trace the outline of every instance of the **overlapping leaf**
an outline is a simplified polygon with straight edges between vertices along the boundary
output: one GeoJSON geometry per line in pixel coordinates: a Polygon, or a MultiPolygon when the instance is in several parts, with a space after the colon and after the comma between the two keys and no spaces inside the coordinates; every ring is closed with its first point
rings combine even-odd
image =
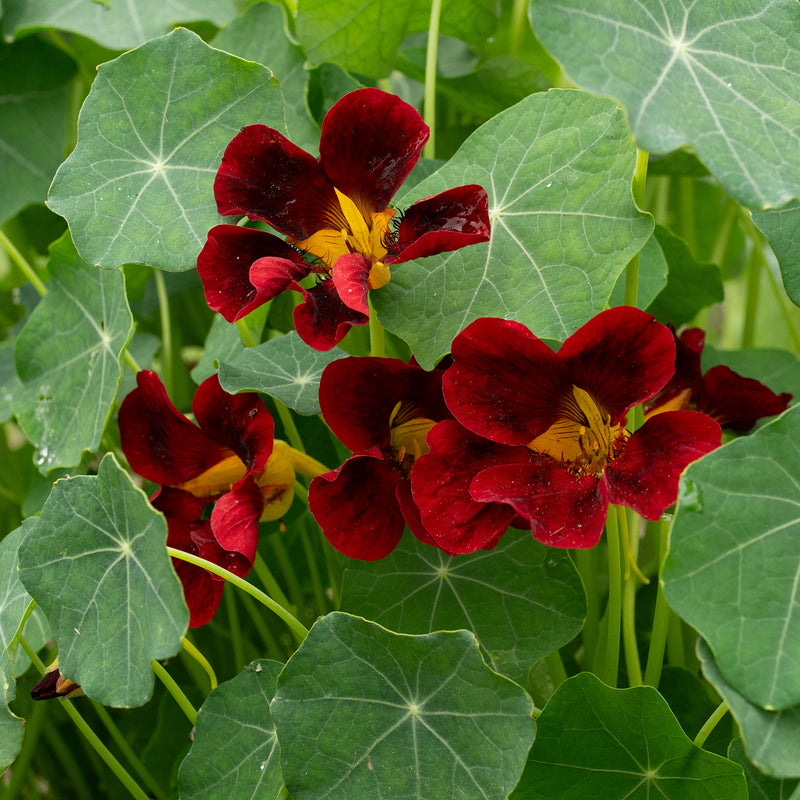
{"type": "Polygon", "coordinates": [[[9,702],[14,699],[15,695],[13,681],[5,673],[0,665],[0,775],[13,762],[21,749],[24,730],[24,721],[13,713],[8,706],[9,702]]]}
{"type": "Polygon", "coordinates": [[[206,20],[222,25],[234,15],[234,7],[230,0],[139,0],[135,2],[87,2],[83,0],[37,0],[36,4],[23,0],[5,0],[4,5],[4,28],[7,35],[24,33],[43,28],[53,28],[70,31],[89,38],[110,49],[127,50],[138,46],[150,39],[168,32],[176,23],[206,20]]]}
{"type": "Polygon", "coordinates": [[[482,661],[474,636],[465,630],[417,636],[395,634],[374,623],[336,612],[318,621],[282,672],[271,708],[281,747],[281,763],[287,788],[296,800],[390,797],[394,800],[425,800],[442,797],[505,798],[517,780],[534,734],[531,699],[519,686],[489,670],[482,661]]]}
{"type": "Polygon", "coordinates": [[[766,236],[778,260],[786,292],[795,304],[800,306],[800,202],[794,200],[782,208],[757,212],[753,213],[753,221],[766,236]]]}
{"type": "Polygon", "coordinates": [[[244,124],[264,123],[284,131],[282,93],[268,68],[212,49],[190,31],[179,29],[168,35],[151,41],[100,68],[80,116],[77,147],[57,172],[49,197],[50,208],[67,218],[78,250],[87,261],[110,269],[128,262],[148,264],[176,272],[193,267],[210,227],[220,222],[213,194],[213,181],[228,142],[244,124]]]}
{"type": "Polygon", "coordinates": [[[747,790],[741,767],[719,756],[701,750],[689,740],[662,697],[651,686],[620,690],[606,686],[590,673],[580,673],[562,684],[537,720],[538,730],[524,773],[510,800],[644,800],[655,797],[671,800],[707,800],[711,798],[747,800],[747,790]]]}
{"type": "Polygon", "coordinates": [[[42,41],[31,38],[6,46],[0,42],[0,180],[5,189],[0,195],[0,225],[30,203],[44,201],[51,180],[63,158],[67,137],[68,83],[75,70],[74,64],[60,51],[42,41]]]}
{"type": "MultiPolygon", "coordinates": [[[[380,0],[341,0],[334,5],[326,0],[305,0],[299,5],[297,17],[297,32],[300,42],[312,63],[333,62],[347,70],[376,78],[388,75],[394,64],[399,46],[409,34],[427,30],[430,22],[430,2],[418,0],[397,0],[389,7],[380,0]]],[[[497,5],[491,0],[443,0],[440,15],[440,32],[468,42],[480,41],[493,34],[497,21],[497,5]]]]}
{"type": "Polygon", "coordinates": [[[520,320],[541,337],[563,340],[605,306],[619,274],[652,233],[653,219],[635,209],[630,189],[636,153],[622,110],[610,100],[571,90],[555,90],[530,97],[481,126],[443,168],[413,189],[413,197],[403,198],[397,205],[405,208],[411,201],[458,185],[476,183],[487,189],[492,230],[491,242],[393,267],[391,283],[373,295],[375,306],[386,327],[406,340],[422,365],[429,369],[438,357],[449,351],[453,336],[481,315],[520,320]]]}
{"type": "Polygon", "coordinates": [[[324,352],[311,349],[293,331],[283,336],[269,340],[255,347],[245,349],[229,361],[223,361],[220,365],[219,377],[221,386],[228,392],[253,391],[261,392],[276,398],[300,414],[311,415],[320,413],[318,393],[321,374],[326,365],[348,354],[338,348],[324,352]]]}
{"type": "Polygon", "coordinates": [[[579,85],[600,94],[618,97],[628,110],[631,126],[642,149],[661,154],[685,145],[693,146],[704,163],[732,196],[750,207],[780,206],[800,193],[800,162],[795,156],[800,146],[800,17],[795,0],[730,0],[723,10],[715,4],[673,0],[662,0],[655,4],[622,0],[606,0],[600,4],[586,0],[534,0],[529,11],[536,35],[579,85]]]}
{"type": "Polygon", "coordinates": [[[274,695],[277,677],[284,665],[276,661],[258,660],[249,665],[239,675],[217,687],[207,698],[198,714],[191,749],[181,765],[179,773],[180,797],[184,800],[216,799],[222,797],[232,800],[272,799],[277,797],[283,783],[280,767],[280,750],[268,707],[274,695]]]}
{"type": "Polygon", "coordinates": [[[126,297],[122,272],[105,272],[91,267],[78,257],[68,232],[51,247],[49,267],[51,279],[47,294],[34,310],[20,333],[15,346],[16,368],[21,384],[12,397],[12,405],[18,421],[28,437],[38,448],[36,462],[42,472],[61,466],[72,466],[80,462],[82,450],[96,450],[112,407],[121,375],[121,356],[134,327],[126,297]]]}
{"type": "Polygon", "coordinates": [[[697,650],[702,663],[703,673],[727,703],[741,730],[748,757],[764,775],[780,778],[800,778],[800,749],[796,746],[800,738],[800,704],[778,711],[770,711],[752,704],[725,680],[706,643],[700,639],[697,650]]]}
{"type": "Polygon", "coordinates": [[[797,544],[800,533],[800,485],[795,467],[800,461],[800,408],[794,407],[753,434],[726,445],[688,468],[682,479],[678,506],[672,526],[670,548],[663,573],[665,594],[672,608],[707,639],[725,680],[752,703],[766,708],[783,709],[800,705],[800,600],[797,589],[800,573],[797,544]]]}
{"type": "Polygon", "coordinates": [[[398,632],[420,634],[441,630],[465,628],[475,633],[489,657],[492,668],[525,685],[528,671],[535,662],[570,641],[581,629],[586,609],[581,582],[565,551],[548,548],[534,541],[529,532],[509,530],[496,548],[491,551],[452,557],[407,535],[391,556],[376,562],[351,562],[345,574],[341,609],[360,614],[398,632]]]}
{"type": "Polygon", "coordinates": [[[743,743],[741,738],[736,738],[731,743],[728,749],[728,758],[742,765],[748,786],[749,797],[754,800],[796,800],[800,795],[800,781],[789,779],[776,779],[764,775],[759,771],[755,767],[746,756],[743,743]]]}
{"type": "Polygon", "coordinates": [[[37,523],[19,550],[20,578],[30,594],[44,610],[52,626],[59,653],[60,672],[81,685],[88,695],[109,706],[138,706],[151,696],[153,681],[151,661],[176,654],[188,624],[188,612],[179,583],[166,552],[166,524],[162,516],[153,511],[141,490],[135,487],[111,454],[102,460],[97,476],[81,476],[57,481],[37,523]]]}

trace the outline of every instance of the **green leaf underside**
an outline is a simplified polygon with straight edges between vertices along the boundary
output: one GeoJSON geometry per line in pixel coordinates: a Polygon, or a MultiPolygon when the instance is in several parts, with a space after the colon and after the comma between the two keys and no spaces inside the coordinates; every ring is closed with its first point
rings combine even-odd
{"type": "Polygon", "coordinates": [[[31,595],[44,610],[52,626],[59,653],[60,672],[81,685],[89,696],[109,706],[139,706],[151,696],[153,684],[151,660],[169,657],[181,649],[181,638],[188,624],[188,613],[179,582],[166,553],[166,522],[153,510],[110,453],[101,462],[97,476],[78,476],[57,482],[44,506],[38,523],[19,549],[20,578],[31,595]]]}
{"type": "Polygon", "coordinates": [[[5,674],[4,669],[0,666],[0,775],[4,772],[7,767],[12,764],[21,749],[24,730],[24,721],[10,711],[8,704],[15,697],[13,680],[5,674]]]}
{"type": "Polygon", "coordinates": [[[74,64],[56,48],[36,39],[26,39],[7,46],[0,42],[0,173],[5,190],[0,193],[0,225],[29,204],[44,201],[50,183],[63,157],[66,145],[67,115],[69,90],[67,85],[74,71],[74,64]]]}
{"type": "Polygon", "coordinates": [[[231,360],[242,352],[244,348],[239,330],[236,325],[229,323],[219,314],[215,314],[204,344],[202,356],[190,373],[193,381],[198,384],[217,372],[220,363],[231,360]]]}
{"type": "Polygon", "coordinates": [[[179,769],[180,797],[185,800],[216,799],[223,797],[229,800],[249,800],[256,798],[275,799],[283,784],[279,761],[280,751],[269,709],[278,676],[284,665],[275,661],[259,660],[251,663],[239,675],[217,687],[207,698],[199,711],[191,748],[179,769]]]}
{"type": "Polygon", "coordinates": [[[625,264],[644,245],[653,230],[653,218],[636,210],[630,191],[636,152],[622,112],[614,102],[574,90],[553,90],[530,97],[481,126],[444,167],[413,189],[413,196],[402,198],[396,205],[405,209],[414,200],[464,184],[478,183],[488,191],[492,241],[393,267],[391,283],[371,296],[383,324],[410,344],[419,362],[428,369],[449,349],[454,335],[480,316],[504,317],[527,324],[539,337],[563,340],[604,307],[625,264]]]}
{"type": "Polygon", "coordinates": [[[671,323],[677,328],[693,319],[700,310],[713,304],[724,301],[724,294],[719,267],[714,264],[700,263],[695,261],[684,241],[670,232],[667,228],[657,225],[655,229],[655,235],[669,268],[666,286],[645,309],[664,323],[671,323]]]}
{"type": "Polygon", "coordinates": [[[732,196],[749,207],[780,206],[800,193],[800,162],[795,156],[800,145],[800,20],[794,0],[730,0],[723,13],[715,4],[673,0],[662,0],[656,4],[611,0],[599,6],[586,0],[537,0],[530,5],[531,21],[538,37],[577,84],[597,93],[618,98],[627,107],[634,134],[643,150],[663,154],[685,145],[693,146],[704,163],[732,196]]]}
{"type": "Polygon", "coordinates": [[[796,199],[782,208],[756,212],[752,216],[753,222],[766,235],[779,263],[783,281],[787,294],[795,305],[800,306],[800,203],[796,199]]]}
{"type": "Polygon", "coordinates": [[[320,132],[319,127],[312,119],[306,105],[308,76],[305,53],[288,39],[285,30],[284,11],[282,6],[262,2],[254,5],[224,28],[213,41],[214,46],[242,58],[258,62],[269,68],[280,83],[286,105],[286,125],[291,141],[312,154],[317,154],[320,132]]]}
{"type": "Polygon", "coordinates": [[[566,553],[535,542],[530,533],[509,530],[494,550],[452,557],[407,535],[391,555],[377,562],[350,562],[345,573],[342,598],[342,610],[362,615],[390,629],[409,634],[425,634],[438,630],[469,629],[478,637],[493,669],[524,685],[529,668],[538,660],[570,641],[580,631],[586,611],[584,594],[580,580],[566,553]]]}
{"type": "Polygon", "coordinates": [[[728,704],[732,713],[740,727],[748,757],[760,771],[766,775],[778,778],[800,778],[800,749],[796,746],[800,738],[800,705],[779,711],[770,711],[752,704],[726,682],[706,642],[699,640],[696,652],[702,663],[703,674],[728,704]]]}
{"type": "Polygon", "coordinates": [[[36,4],[24,0],[4,0],[4,32],[9,35],[45,28],[55,28],[80,34],[110,49],[127,50],[136,47],[157,36],[168,33],[175,23],[207,20],[223,26],[234,14],[233,4],[228,0],[138,0],[134,2],[109,2],[102,5],[84,0],[37,0],[36,4]]]}
{"type": "Polygon", "coordinates": [[[101,66],[80,115],[77,146],[59,170],[50,191],[48,206],[66,218],[75,236],[76,248],[88,262],[112,269],[124,263],[146,263],[165,270],[180,271],[193,267],[210,227],[220,222],[212,187],[225,147],[243,125],[262,122],[285,132],[282,92],[268,68],[216,51],[191,32],[181,28],[101,66]]]}
{"type": "Polygon", "coordinates": [[[777,779],[766,776],[757,770],[747,757],[741,738],[736,738],[731,743],[728,749],[728,758],[742,765],[748,786],[749,797],[753,800],[792,800],[799,797],[800,781],[796,780],[777,779]]]}
{"type": "MultiPolygon", "coordinates": [[[[346,70],[376,78],[388,75],[394,64],[399,46],[409,34],[428,30],[430,20],[430,3],[414,0],[397,0],[389,7],[381,0],[342,0],[333,5],[327,0],[305,0],[299,6],[297,16],[297,36],[311,63],[333,62],[346,70]]],[[[468,42],[482,41],[493,33],[497,23],[497,5],[490,0],[443,0],[440,18],[440,33],[468,42]]]]}
{"type": "Polygon", "coordinates": [[[689,740],[662,697],[651,686],[620,690],[607,687],[591,673],[581,673],[562,683],[537,720],[537,733],[524,774],[510,800],[645,800],[656,797],[671,800],[708,800],[712,798],[747,800],[747,791],[741,767],[717,755],[701,750],[689,740]]]}
{"type": "Polygon", "coordinates": [[[286,785],[295,800],[388,797],[397,800],[459,797],[504,799],[516,782],[535,732],[530,698],[519,686],[489,670],[481,659],[474,636],[467,631],[441,632],[417,637],[391,633],[377,624],[341,613],[332,613],[317,622],[282,672],[271,708],[281,746],[281,762],[286,785]]]}
{"type": "Polygon", "coordinates": [[[318,398],[319,382],[324,366],[348,355],[337,347],[325,352],[311,349],[292,331],[283,336],[275,338],[254,347],[246,349],[232,359],[221,363],[219,375],[222,388],[229,392],[254,391],[268,394],[303,415],[312,415],[320,413],[318,398]]]}
{"type": "Polygon", "coordinates": [[[106,272],[91,267],[80,259],[67,232],[51,246],[49,267],[51,278],[47,294],[33,311],[18,337],[15,348],[16,370],[22,383],[12,396],[12,405],[19,423],[30,440],[38,446],[36,463],[42,473],[60,466],[74,466],[80,462],[82,450],[96,450],[115,398],[121,374],[121,355],[133,329],[133,320],[126,298],[122,272],[106,272]]]}
{"type": "Polygon", "coordinates": [[[749,700],[761,707],[779,709],[800,705],[800,597],[797,590],[800,576],[796,545],[800,536],[800,485],[794,465],[800,463],[800,408],[794,407],[753,434],[730,443],[690,466],[682,478],[678,504],[671,533],[670,548],[663,572],[665,595],[672,608],[707,639],[726,681],[749,700]]]}

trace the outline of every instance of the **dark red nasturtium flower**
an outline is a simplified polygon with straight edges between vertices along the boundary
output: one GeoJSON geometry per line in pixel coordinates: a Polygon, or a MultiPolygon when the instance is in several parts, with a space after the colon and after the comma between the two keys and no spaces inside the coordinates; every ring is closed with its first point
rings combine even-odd
{"type": "Polygon", "coordinates": [[[722,427],[741,432],[749,431],[760,418],[779,414],[786,410],[793,395],[786,393],[777,394],[757,380],[745,377],[723,365],[713,367],[703,374],[701,367],[701,356],[705,342],[705,332],[697,327],[683,331],[679,337],[674,331],[676,350],[675,374],[671,380],[653,397],[644,404],[645,418],[667,411],[688,409],[702,412],[717,420],[722,427]]]}
{"type": "MultiPolygon", "coordinates": [[[[675,411],[656,416],[632,434],[626,428],[626,413],[661,390],[674,372],[675,347],[670,330],[637,308],[620,307],[601,312],[566,340],[556,354],[519,322],[488,318],[476,320],[454,339],[452,350],[453,365],[444,373],[443,390],[450,411],[468,431],[508,448],[498,461],[476,471],[468,461],[462,465],[469,478],[469,495],[478,502],[506,504],[530,523],[535,538],[549,545],[571,548],[592,547],[602,534],[609,502],[628,506],[647,519],[656,519],[676,501],[679,475],[689,463],[720,445],[720,426],[706,415],[691,411],[675,411]]],[[[455,541],[445,525],[434,525],[433,506],[420,495],[434,491],[420,484],[413,487],[423,523],[440,546],[451,551],[467,552],[476,547],[469,541],[455,541]]],[[[451,440],[437,444],[429,438],[430,447],[458,447],[451,440]]]]}
{"type": "MultiPolygon", "coordinates": [[[[153,372],[145,370],[137,374],[137,387],[124,400],[118,413],[122,449],[133,471],[160,486],[150,502],[167,517],[168,545],[207,559],[242,577],[249,572],[255,559],[259,521],[279,519],[292,502],[297,454],[283,442],[274,441],[274,421],[256,393],[231,395],[223,391],[215,375],[200,384],[193,401],[194,424],[171,404],[160,378],[153,372]]],[[[190,611],[192,628],[212,619],[222,594],[223,582],[205,570],[183,562],[175,563],[190,611]]]]}
{"type": "Polygon", "coordinates": [[[426,436],[435,423],[451,416],[444,403],[441,390],[442,370],[426,371],[416,365],[392,358],[346,357],[327,365],[321,377],[319,396],[323,417],[335,435],[354,454],[338,468],[313,479],[309,488],[309,508],[331,544],[348,557],[374,561],[386,556],[396,547],[406,524],[420,540],[433,543],[419,522],[419,513],[411,496],[409,477],[416,459],[427,451],[426,436]]]}
{"type": "Polygon", "coordinates": [[[388,204],[415,165],[430,134],[418,111],[395,96],[371,87],[349,93],[331,108],[322,123],[319,159],[315,158],[264,124],[247,126],[229,143],[215,181],[216,204],[221,215],[243,215],[266,223],[286,237],[286,241],[263,231],[234,225],[214,226],[197,261],[208,304],[232,323],[287,289],[301,292],[305,301],[294,309],[295,327],[305,342],[319,350],[331,349],[353,326],[368,323],[368,290],[382,287],[389,281],[391,265],[489,240],[488,198],[485,189],[476,185],[461,186],[418,201],[400,215],[388,204]],[[317,276],[316,284],[306,288],[298,282],[311,273],[317,276]]]}

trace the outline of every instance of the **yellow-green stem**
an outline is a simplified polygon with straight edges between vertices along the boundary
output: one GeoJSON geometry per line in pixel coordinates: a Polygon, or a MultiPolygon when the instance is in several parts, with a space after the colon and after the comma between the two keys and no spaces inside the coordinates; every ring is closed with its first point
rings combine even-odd
{"type": "Polygon", "coordinates": [[[637,585],[637,577],[636,570],[632,568],[638,556],[639,537],[637,528],[639,520],[638,515],[634,515],[631,527],[634,536],[629,535],[627,511],[622,507],[617,506],[617,512],[623,539],[624,547],[628,560],[625,571],[622,605],[622,629],[624,654],[629,686],[634,687],[642,684],[642,672],[637,643],[635,623],[635,608],[637,585]]]}
{"type": "Polygon", "coordinates": [[[192,725],[196,725],[197,712],[188,699],[178,684],[160,663],[152,659],[151,664],[154,673],[159,679],[176,702],[192,725]]]}
{"type": "Polygon", "coordinates": [[[274,404],[285,433],[290,445],[301,453],[306,452],[300,435],[290,411],[279,399],[273,398],[274,404]]]}
{"type": "Polygon", "coordinates": [[[249,594],[269,609],[284,621],[295,636],[298,642],[303,642],[309,631],[286,609],[262,591],[243,579],[216,564],[189,553],[167,546],[167,553],[172,557],[203,568],[221,577],[249,594]]]}
{"type": "Polygon", "coordinates": [[[47,287],[26,259],[22,255],[0,228],[0,242],[6,250],[11,258],[26,278],[34,287],[41,296],[45,295],[47,291],[47,287]]]}
{"type": "Polygon", "coordinates": [[[173,396],[172,338],[169,302],[165,281],[161,270],[154,268],[154,277],[159,304],[159,315],[162,339],[161,354],[161,369],[163,382],[169,396],[173,396]]]}
{"type": "Polygon", "coordinates": [[[369,314],[370,353],[371,357],[385,357],[385,332],[383,327],[377,318],[372,302],[371,298],[368,298],[369,314]]]}
{"type": "Polygon", "coordinates": [[[710,734],[716,726],[728,711],[729,707],[726,701],[723,700],[717,707],[700,729],[693,741],[696,746],[702,747],[710,734]]]}
{"type": "Polygon", "coordinates": [[[218,687],[218,681],[215,672],[207,659],[202,653],[189,639],[184,636],[181,640],[184,650],[202,667],[209,679],[210,687],[212,691],[218,687]]]}
{"type": "MultiPolygon", "coordinates": [[[[287,610],[291,610],[291,604],[260,553],[257,553],[254,565],[254,570],[257,576],[270,596],[287,610]]],[[[297,482],[295,485],[295,491],[297,491],[297,482]]]]}
{"type": "Polygon", "coordinates": [[[425,73],[425,87],[423,109],[423,117],[430,129],[430,136],[423,150],[423,156],[427,158],[434,158],[436,150],[435,144],[436,134],[436,87],[439,27],[442,5],[442,0],[432,0],[428,34],[425,73]]]}
{"type": "MultiPolygon", "coordinates": [[[[635,203],[640,208],[644,207],[648,157],[648,152],[637,148],[637,156],[632,185],[632,190],[635,203]]],[[[639,254],[637,253],[626,266],[626,274],[624,300],[625,305],[636,307],[638,303],[639,254]]]]}
{"type": "Polygon", "coordinates": [[[520,55],[523,37],[527,26],[527,16],[529,4],[529,0],[513,0],[510,30],[510,51],[511,55],[520,55]]]}
{"type": "Polygon", "coordinates": [[[644,678],[644,683],[657,689],[660,679],[670,619],[671,611],[663,592],[663,585],[660,579],[660,573],[667,552],[668,534],[668,523],[662,519],[658,524],[659,546],[659,581],[647,660],[644,678]]]}
{"type": "Polygon", "coordinates": [[[597,646],[600,622],[600,610],[599,591],[597,583],[597,549],[592,547],[587,549],[579,549],[574,552],[575,562],[584,586],[587,603],[587,615],[583,630],[584,664],[588,671],[594,662],[597,646]]]}
{"type": "Polygon", "coordinates": [[[236,321],[235,324],[239,332],[242,343],[249,348],[254,347],[259,343],[255,338],[252,332],[248,326],[244,318],[236,321]]]}
{"type": "Polygon", "coordinates": [[[616,688],[619,665],[622,589],[621,551],[619,531],[615,506],[609,506],[606,526],[608,559],[609,589],[608,605],[606,613],[607,625],[605,657],[602,671],[598,676],[609,686],[616,688]]]}

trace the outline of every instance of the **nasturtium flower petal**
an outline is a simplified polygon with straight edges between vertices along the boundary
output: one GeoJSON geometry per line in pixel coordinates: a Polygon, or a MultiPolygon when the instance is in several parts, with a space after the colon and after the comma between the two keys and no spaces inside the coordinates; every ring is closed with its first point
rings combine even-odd
{"type": "Polygon", "coordinates": [[[218,542],[223,549],[241,554],[251,567],[255,560],[258,538],[258,522],[263,512],[264,504],[260,489],[252,475],[248,475],[236,484],[217,500],[211,513],[211,527],[218,542]]]}
{"type": "Polygon", "coordinates": [[[367,324],[369,320],[368,313],[353,309],[344,303],[338,293],[332,280],[328,278],[319,281],[308,289],[295,282],[289,287],[301,292],[305,301],[294,308],[293,315],[296,330],[301,339],[316,350],[327,351],[336,346],[353,326],[362,326],[367,324]]]}
{"type": "Polygon", "coordinates": [[[363,211],[372,212],[384,209],[405,180],[416,163],[429,136],[429,129],[415,109],[395,96],[374,88],[366,88],[349,93],[333,106],[322,122],[319,165],[333,185],[356,202],[363,211]]]}
{"type": "Polygon", "coordinates": [[[405,528],[405,521],[395,498],[396,484],[402,479],[389,462],[367,455],[354,455],[335,470],[313,479],[309,488],[309,508],[328,540],[335,548],[349,557],[365,560],[376,560],[384,557],[394,550],[405,528]]]}
{"type": "Polygon", "coordinates": [[[280,238],[261,230],[228,224],[216,226],[209,231],[206,243],[198,256],[197,269],[202,282],[207,304],[213,310],[221,313],[228,322],[236,321],[287,289],[291,283],[304,277],[312,270],[296,250],[280,238]]]}
{"type": "Polygon", "coordinates": [[[676,501],[680,475],[688,464],[718,447],[721,442],[721,430],[717,422],[702,413],[690,411],[673,411],[657,415],[651,418],[629,438],[620,456],[607,464],[605,478],[608,484],[611,502],[632,508],[646,519],[655,520],[676,501]]]}

